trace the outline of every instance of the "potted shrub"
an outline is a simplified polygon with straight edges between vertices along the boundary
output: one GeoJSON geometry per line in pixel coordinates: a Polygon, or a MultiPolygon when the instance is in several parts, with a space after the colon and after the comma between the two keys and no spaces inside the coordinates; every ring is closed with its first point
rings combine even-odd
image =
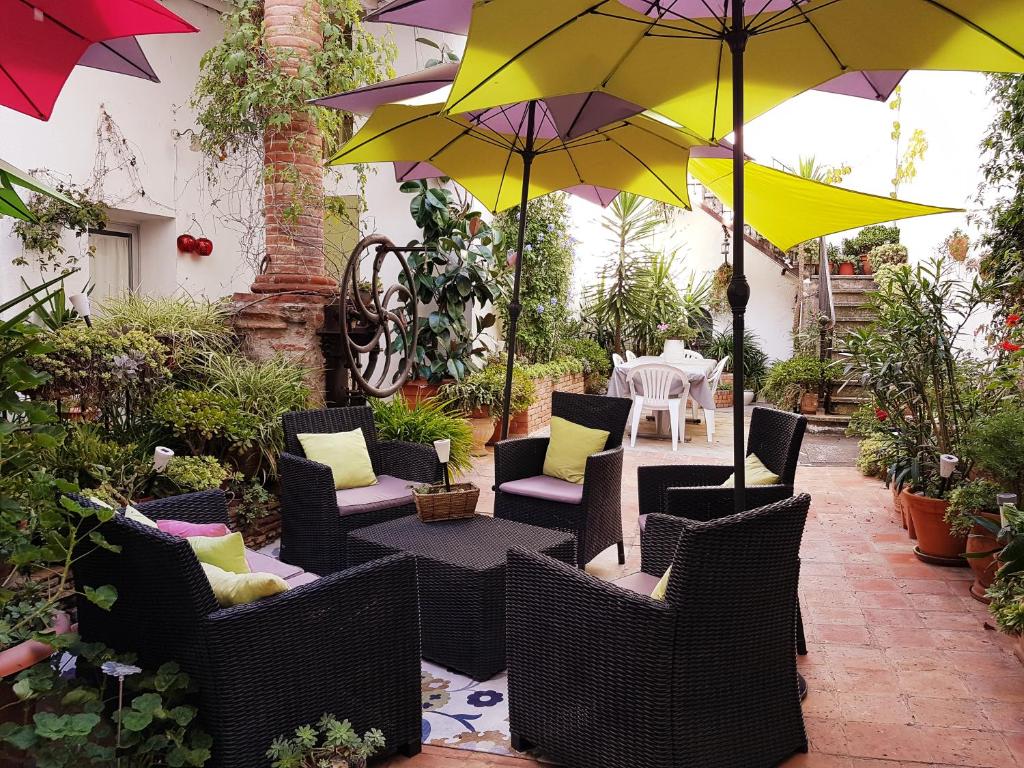
{"type": "MultiPolygon", "coordinates": [[[[448,383],[439,390],[438,396],[467,413],[473,433],[473,456],[486,455],[486,445],[494,430],[496,421],[501,418],[504,398],[505,368],[493,365],[469,375],[462,380],[448,383]]],[[[522,370],[514,370],[510,411],[514,413],[525,410],[532,404],[534,397],[533,383],[522,370]]]]}
{"type": "Polygon", "coordinates": [[[978,277],[966,285],[948,270],[942,258],[913,266],[905,265],[890,267],[868,300],[878,319],[869,329],[851,332],[848,338],[849,371],[858,375],[873,394],[899,458],[890,472],[904,509],[909,513],[919,543],[914,552],[925,562],[962,566],[967,534],[954,530],[947,515],[950,493],[973,477],[975,463],[965,442],[967,434],[988,414],[993,412],[1016,386],[1009,378],[978,362],[955,342],[964,326],[986,302],[987,294],[978,277]],[[942,472],[944,454],[960,458],[952,473],[942,472]]]}
{"type": "Polygon", "coordinates": [[[998,567],[994,554],[999,545],[995,535],[976,521],[979,516],[997,525],[1001,522],[995,499],[1001,488],[989,480],[978,479],[966,483],[955,489],[950,495],[946,518],[954,535],[966,537],[965,557],[975,576],[970,591],[971,596],[984,603],[990,602],[985,593],[992,582],[998,567]]]}
{"type": "Polygon", "coordinates": [[[863,274],[870,275],[876,269],[869,259],[869,253],[875,248],[884,244],[899,244],[900,231],[898,226],[872,225],[863,228],[855,237],[843,240],[842,247],[842,256],[852,259],[853,263],[859,265],[863,274]]]}
{"type": "MultiPolygon", "coordinates": [[[[756,393],[762,389],[768,367],[768,357],[761,346],[759,337],[749,329],[745,329],[744,336],[743,363],[744,385],[756,393]]],[[[724,370],[719,386],[726,382],[734,383],[733,375],[735,363],[732,326],[714,333],[702,350],[702,354],[709,359],[720,360],[728,356],[729,361],[724,370]]]]}
{"type": "Polygon", "coordinates": [[[860,263],[859,256],[840,251],[836,251],[830,255],[831,262],[833,267],[833,273],[842,276],[851,276],[856,274],[856,265],[860,263]]]}
{"type": "Polygon", "coordinates": [[[791,411],[798,409],[803,413],[816,413],[818,402],[818,392],[821,380],[825,378],[826,386],[836,373],[836,364],[830,361],[822,361],[815,355],[798,355],[788,360],[775,362],[769,370],[762,390],[766,399],[778,408],[791,411]]]}
{"type": "Polygon", "coordinates": [[[999,543],[994,555],[1000,565],[986,594],[990,601],[989,609],[1001,630],[1017,638],[1015,653],[1020,661],[1024,664],[1024,513],[1016,507],[1008,505],[1001,508],[1001,522],[994,523],[985,518],[977,518],[976,522],[996,537],[999,543]]]}
{"type": "Polygon", "coordinates": [[[867,262],[869,265],[869,269],[865,270],[865,274],[871,274],[877,272],[885,265],[890,264],[896,265],[908,263],[908,251],[905,245],[897,243],[885,243],[872,248],[866,255],[867,262]]]}

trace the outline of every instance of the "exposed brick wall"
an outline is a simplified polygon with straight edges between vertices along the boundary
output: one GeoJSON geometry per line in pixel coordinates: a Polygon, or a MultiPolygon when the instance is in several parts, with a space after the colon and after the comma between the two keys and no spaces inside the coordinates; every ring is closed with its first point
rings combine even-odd
{"type": "Polygon", "coordinates": [[[510,434],[520,435],[531,434],[548,426],[551,418],[551,395],[555,390],[580,394],[584,394],[584,378],[582,374],[567,374],[555,379],[550,378],[534,380],[536,391],[536,401],[527,411],[515,415],[510,425],[510,434]]]}
{"type": "MultiPolygon", "coordinates": [[[[235,294],[234,299],[237,312],[235,326],[249,355],[259,360],[280,354],[305,366],[314,401],[322,404],[324,397],[323,359],[317,332],[322,327],[325,298],[336,292],[338,284],[326,275],[324,262],[322,137],[315,122],[304,112],[296,112],[289,125],[268,131],[264,141],[266,174],[264,180],[266,270],[256,277],[249,294],[235,294]]],[[[321,9],[319,0],[264,0],[264,22],[266,43],[284,53],[284,72],[293,72],[324,45],[320,29],[321,9]]]]}

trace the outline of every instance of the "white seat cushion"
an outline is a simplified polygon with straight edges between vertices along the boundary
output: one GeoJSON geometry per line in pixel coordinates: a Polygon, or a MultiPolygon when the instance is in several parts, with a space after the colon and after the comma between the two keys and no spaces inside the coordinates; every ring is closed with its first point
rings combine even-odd
{"type": "Polygon", "coordinates": [[[540,475],[506,482],[499,486],[499,490],[507,493],[561,503],[577,505],[582,504],[584,485],[544,475],[540,475]]]}

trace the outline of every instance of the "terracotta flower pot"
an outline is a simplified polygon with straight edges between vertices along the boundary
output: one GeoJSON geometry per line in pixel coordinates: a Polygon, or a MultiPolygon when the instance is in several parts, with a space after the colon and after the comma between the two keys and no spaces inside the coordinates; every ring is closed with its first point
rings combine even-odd
{"type": "Polygon", "coordinates": [[[897,488],[895,482],[891,487],[892,491],[894,508],[901,521],[902,527],[908,531],[909,538],[913,539],[917,539],[916,531],[908,510],[903,505],[901,499],[901,493],[897,488]]]}
{"type": "Polygon", "coordinates": [[[1014,649],[1014,653],[1020,662],[1024,665],[1024,634],[1022,634],[1017,636],[1017,643],[1014,649]]]}
{"type": "MultiPolygon", "coordinates": [[[[529,433],[525,426],[525,420],[518,418],[520,414],[513,414],[509,423],[509,438],[520,437],[526,436],[529,433]]],[[[500,441],[501,422],[500,419],[495,419],[494,428],[486,445],[491,446],[500,441]]]]}
{"type": "Polygon", "coordinates": [[[478,409],[470,415],[469,420],[472,430],[473,442],[471,450],[471,455],[479,457],[487,454],[486,443],[494,431],[495,418],[488,409],[478,409]]]}
{"type": "Polygon", "coordinates": [[[844,262],[839,264],[838,273],[840,275],[847,276],[851,276],[855,274],[855,268],[853,263],[849,262],[844,262]]]}
{"type": "MultiPolygon", "coordinates": [[[[989,555],[981,558],[967,558],[968,564],[974,573],[974,581],[970,589],[971,596],[985,604],[989,604],[990,600],[986,595],[986,591],[992,582],[999,565],[994,555],[989,555]]],[[[998,540],[986,529],[976,524],[968,535],[966,543],[966,552],[969,554],[990,552],[999,546],[998,540]]],[[[982,513],[981,516],[998,524],[1000,520],[1000,515],[993,513],[982,513]]]]}
{"type": "Polygon", "coordinates": [[[402,388],[402,393],[406,400],[410,405],[414,405],[423,400],[436,396],[441,385],[431,384],[423,379],[414,379],[405,383],[402,388]]]}
{"type": "Polygon", "coordinates": [[[800,405],[800,411],[804,414],[814,414],[817,412],[818,402],[818,393],[816,392],[805,391],[801,396],[800,405]]]}
{"type": "Polygon", "coordinates": [[[862,269],[862,273],[865,275],[869,275],[873,274],[868,254],[860,254],[860,261],[862,269]]]}
{"type": "Polygon", "coordinates": [[[950,526],[944,518],[948,505],[947,501],[924,496],[904,490],[901,497],[902,506],[909,511],[918,537],[918,544],[914,551],[918,558],[925,562],[938,565],[963,566],[967,563],[962,556],[966,546],[966,536],[957,536],[952,533],[950,526]]]}

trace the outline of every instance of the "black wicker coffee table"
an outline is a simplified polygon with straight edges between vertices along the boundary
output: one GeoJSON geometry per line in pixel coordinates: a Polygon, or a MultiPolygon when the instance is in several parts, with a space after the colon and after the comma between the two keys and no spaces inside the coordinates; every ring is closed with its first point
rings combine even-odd
{"type": "Polygon", "coordinates": [[[346,553],[349,566],[401,552],[413,554],[417,559],[422,651],[425,658],[478,680],[488,680],[506,668],[505,637],[505,576],[507,551],[512,547],[520,547],[545,554],[572,565],[576,564],[575,539],[571,534],[506,520],[478,515],[470,519],[424,523],[413,515],[355,530],[348,536],[346,553]]]}

